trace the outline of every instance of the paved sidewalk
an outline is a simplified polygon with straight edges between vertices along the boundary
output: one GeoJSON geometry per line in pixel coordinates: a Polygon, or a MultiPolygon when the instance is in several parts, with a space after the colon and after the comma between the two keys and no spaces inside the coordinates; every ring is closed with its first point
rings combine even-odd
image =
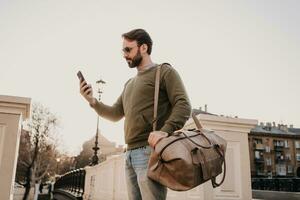
{"type": "MultiPolygon", "coordinates": [[[[22,200],[25,190],[24,188],[14,188],[14,191],[13,200],[22,200]]],[[[43,194],[39,194],[38,196],[38,200],[49,200],[50,198],[48,194],[47,195],[46,190],[43,190],[44,193],[43,194]]],[[[32,200],[34,195],[34,188],[31,188],[29,198],[29,200],[32,200]]]]}
{"type": "Polygon", "coordinates": [[[253,200],[255,199],[264,200],[299,200],[300,198],[300,193],[298,192],[292,192],[276,191],[258,190],[252,190],[252,194],[253,200]]]}
{"type": "MultiPolygon", "coordinates": [[[[25,190],[25,188],[14,188],[13,200],[22,200],[25,190]]],[[[29,196],[29,199],[33,199],[34,193],[34,188],[31,188],[29,196]]]]}
{"type": "Polygon", "coordinates": [[[47,194],[39,194],[38,196],[38,200],[50,200],[50,196],[47,194]]]}

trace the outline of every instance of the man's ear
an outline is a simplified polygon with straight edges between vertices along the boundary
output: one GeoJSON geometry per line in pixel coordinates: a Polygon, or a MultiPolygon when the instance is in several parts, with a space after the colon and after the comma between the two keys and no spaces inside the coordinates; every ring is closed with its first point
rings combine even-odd
{"type": "Polygon", "coordinates": [[[148,48],[147,44],[142,44],[141,47],[141,52],[143,53],[147,53],[148,48]]]}

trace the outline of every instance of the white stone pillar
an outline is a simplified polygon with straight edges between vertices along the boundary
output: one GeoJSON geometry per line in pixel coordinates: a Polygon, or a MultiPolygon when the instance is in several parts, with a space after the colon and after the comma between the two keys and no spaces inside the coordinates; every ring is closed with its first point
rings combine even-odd
{"type": "MultiPolygon", "coordinates": [[[[250,164],[249,152],[248,139],[248,134],[253,127],[258,123],[257,120],[244,119],[238,118],[222,117],[213,115],[201,114],[197,116],[204,128],[213,130],[217,133],[227,141],[227,147],[225,161],[226,159],[226,177],[224,183],[219,187],[213,189],[210,182],[206,182],[204,185],[199,187],[199,188],[203,187],[202,192],[203,190],[202,199],[208,200],[211,199],[217,200],[216,199],[224,200],[229,199],[244,200],[248,200],[252,199],[251,181],[250,164]]],[[[196,126],[191,118],[187,123],[185,128],[191,128],[196,126]]],[[[218,176],[217,181],[220,180],[223,174],[218,176]]]]}
{"type": "Polygon", "coordinates": [[[19,146],[19,142],[21,130],[21,121],[29,117],[30,109],[30,99],[28,98],[7,96],[0,95],[0,199],[11,200],[13,199],[13,193],[15,176],[16,168],[19,146]]]}
{"type": "Polygon", "coordinates": [[[123,154],[118,156],[114,156],[108,157],[106,161],[92,167],[85,167],[86,172],[85,185],[85,190],[83,198],[85,200],[103,200],[101,199],[110,200],[127,200],[127,187],[125,181],[124,158],[123,154]]]}

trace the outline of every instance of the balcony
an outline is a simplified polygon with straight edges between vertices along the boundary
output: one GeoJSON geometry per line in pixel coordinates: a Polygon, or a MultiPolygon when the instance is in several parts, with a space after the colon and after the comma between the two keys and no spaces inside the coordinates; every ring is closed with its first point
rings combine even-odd
{"type": "Polygon", "coordinates": [[[289,157],[285,157],[285,161],[287,162],[291,162],[291,158],[289,157]]]}
{"type": "Polygon", "coordinates": [[[281,163],[286,163],[286,160],[282,159],[275,159],[275,162],[276,164],[281,163]]]}
{"type": "Polygon", "coordinates": [[[275,159],[275,163],[283,163],[287,162],[287,159],[277,158],[275,159]]]}
{"type": "Polygon", "coordinates": [[[263,157],[259,158],[255,158],[254,160],[256,163],[263,164],[265,160],[264,159],[263,157]]]}
{"type": "Polygon", "coordinates": [[[282,145],[274,145],[274,151],[278,151],[282,152],[284,148],[284,146],[282,145]]]}
{"type": "Polygon", "coordinates": [[[254,144],[254,149],[257,150],[264,151],[265,150],[265,146],[262,144],[254,144]]]}
{"type": "Polygon", "coordinates": [[[263,171],[257,171],[256,174],[258,176],[265,176],[267,174],[263,171]]]}

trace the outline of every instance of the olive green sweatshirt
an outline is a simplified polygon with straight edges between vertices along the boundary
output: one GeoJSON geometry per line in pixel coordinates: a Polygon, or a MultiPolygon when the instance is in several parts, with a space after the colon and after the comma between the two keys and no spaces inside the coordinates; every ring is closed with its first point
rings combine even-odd
{"type": "MultiPolygon", "coordinates": [[[[154,103],[155,77],[157,65],[139,73],[126,83],[122,93],[115,103],[111,106],[106,105],[101,102],[97,102],[94,107],[95,111],[101,116],[112,121],[117,121],[125,116],[124,130],[125,132],[125,141],[128,146],[128,149],[132,149],[148,145],[148,138],[149,134],[152,130],[154,103]]],[[[191,107],[183,84],[176,70],[167,64],[163,64],[161,68],[160,81],[160,87],[157,116],[157,129],[169,133],[182,128],[189,117],[191,112],[191,107]]]]}

